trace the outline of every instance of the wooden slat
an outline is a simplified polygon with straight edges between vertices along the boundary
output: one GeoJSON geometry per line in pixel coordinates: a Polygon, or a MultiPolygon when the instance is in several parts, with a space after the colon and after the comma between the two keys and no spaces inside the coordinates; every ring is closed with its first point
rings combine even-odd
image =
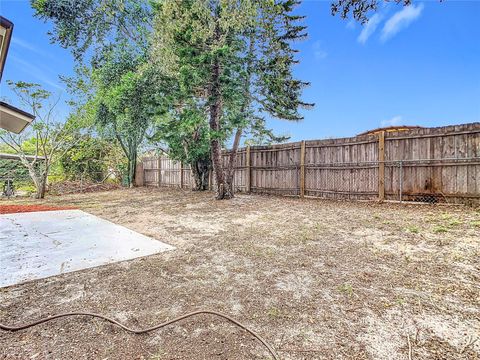
{"type": "Polygon", "coordinates": [[[305,141],[302,141],[301,145],[300,156],[300,197],[304,198],[305,194],[305,141]]]}
{"type": "Polygon", "coordinates": [[[250,146],[247,146],[246,153],[246,166],[247,170],[246,179],[246,192],[249,193],[251,192],[251,151],[250,146]]]}
{"type": "Polygon", "coordinates": [[[378,196],[380,201],[383,201],[385,198],[385,145],[385,132],[381,131],[378,135],[378,159],[379,163],[378,164],[378,196]]]}

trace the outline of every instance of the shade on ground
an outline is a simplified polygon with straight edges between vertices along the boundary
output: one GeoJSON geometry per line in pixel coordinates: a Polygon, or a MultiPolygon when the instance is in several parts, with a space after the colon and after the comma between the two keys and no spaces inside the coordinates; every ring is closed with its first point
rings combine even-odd
{"type": "Polygon", "coordinates": [[[154,254],[164,251],[173,249],[173,247],[164,243],[108,221],[79,210],[62,210],[39,212],[8,214],[0,215],[0,287],[12,285],[30,280],[39,279],[64,273],[154,254]]]}

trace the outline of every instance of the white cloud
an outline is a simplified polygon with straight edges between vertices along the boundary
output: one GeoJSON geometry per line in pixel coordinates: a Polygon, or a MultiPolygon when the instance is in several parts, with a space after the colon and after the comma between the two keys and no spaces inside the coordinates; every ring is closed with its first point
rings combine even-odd
{"type": "Polygon", "coordinates": [[[395,13],[385,24],[382,30],[381,39],[382,41],[386,41],[395,35],[401,30],[409,26],[411,22],[419,18],[423,10],[424,6],[423,4],[419,4],[418,6],[412,5],[404,7],[403,9],[395,13]]]}
{"type": "Polygon", "coordinates": [[[23,48],[27,50],[35,53],[44,57],[47,57],[53,59],[53,55],[49,53],[26,41],[14,36],[11,41],[15,45],[23,48]]]}
{"type": "Polygon", "coordinates": [[[381,21],[383,16],[377,13],[372,16],[364,26],[360,34],[357,39],[358,43],[365,44],[368,39],[375,31],[381,21]]]}
{"type": "Polygon", "coordinates": [[[319,60],[324,59],[328,56],[328,54],[322,47],[321,41],[318,41],[318,40],[314,42],[313,46],[312,46],[315,59],[319,60]]]}
{"type": "Polygon", "coordinates": [[[11,41],[12,41],[13,44],[19,45],[19,46],[31,51],[35,51],[37,50],[34,46],[27,42],[22,40],[17,37],[13,37],[11,41]]]}
{"type": "Polygon", "coordinates": [[[381,121],[381,127],[395,126],[402,125],[403,120],[402,116],[397,115],[390,119],[384,120],[381,121]]]}
{"type": "Polygon", "coordinates": [[[19,65],[19,68],[26,73],[47,85],[51,87],[59,90],[65,92],[64,88],[45,74],[45,70],[38,67],[29,62],[23,60],[12,54],[8,57],[18,65],[19,65]]]}

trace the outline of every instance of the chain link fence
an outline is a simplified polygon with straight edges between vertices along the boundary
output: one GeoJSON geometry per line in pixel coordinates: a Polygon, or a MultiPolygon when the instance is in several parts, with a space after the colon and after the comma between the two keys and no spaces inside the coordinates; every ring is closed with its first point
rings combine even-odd
{"type": "Polygon", "coordinates": [[[407,201],[432,204],[476,201],[480,200],[480,158],[476,157],[468,158],[423,159],[379,162],[334,163],[318,165],[305,164],[305,196],[336,199],[343,199],[370,200],[382,198],[388,200],[403,202],[407,201]]]}
{"type": "Polygon", "coordinates": [[[455,203],[460,200],[464,202],[480,201],[480,157],[465,157],[463,158],[421,159],[403,160],[394,162],[386,163],[385,181],[387,198],[400,201],[406,201],[426,203],[455,203]]]}
{"type": "MultiPolygon", "coordinates": [[[[289,196],[301,196],[330,199],[353,200],[382,200],[404,202],[435,203],[480,202],[480,157],[423,159],[391,161],[334,162],[316,164],[312,163],[299,164],[299,160],[292,157],[291,164],[281,165],[259,165],[242,162],[236,167],[234,179],[234,191],[289,196]]],[[[147,163],[144,159],[142,172],[145,179],[144,184],[148,186],[191,187],[190,169],[167,158],[159,159],[149,158],[147,163]]],[[[213,175],[210,180],[210,189],[215,184],[213,175]]]]}

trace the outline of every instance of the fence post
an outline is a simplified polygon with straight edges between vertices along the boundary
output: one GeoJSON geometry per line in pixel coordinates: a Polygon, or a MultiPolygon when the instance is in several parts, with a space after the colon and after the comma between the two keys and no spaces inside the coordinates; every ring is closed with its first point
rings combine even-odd
{"type": "Polygon", "coordinates": [[[161,156],[159,156],[157,160],[157,165],[158,177],[157,181],[158,179],[158,187],[161,187],[161,156]]]}
{"type": "Polygon", "coordinates": [[[378,162],[379,160],[378,167],[378,192],[379,200],[382,201],[385,199],[385,131],[378,132],[378,162]]]}
{"type": "Polygon", "coordinates": [[[250,145],[248,145],[246,149],[246,172],[247,170],[246,179],[246,192],[249,193],[251,192],[251,156],[250,145]]]}
{"type": "Polygon", "coordinates": [[[399,166],[399,199],[400,203],[402,202],[403,192],[403,163],[400,159],[399,166]]]}
{"type": "Polygon", "coordinates": [[[180,188],[183,189],[183,184],[184,186],[183,181],[183,161],[181,161],[180,164],[180,188]]]}
{"type": "Polygon", "coordinates": [[[300,152],[300,196],[302,199],[305,195],[305,141],[304,139],[301,143],[300,152]]]}

